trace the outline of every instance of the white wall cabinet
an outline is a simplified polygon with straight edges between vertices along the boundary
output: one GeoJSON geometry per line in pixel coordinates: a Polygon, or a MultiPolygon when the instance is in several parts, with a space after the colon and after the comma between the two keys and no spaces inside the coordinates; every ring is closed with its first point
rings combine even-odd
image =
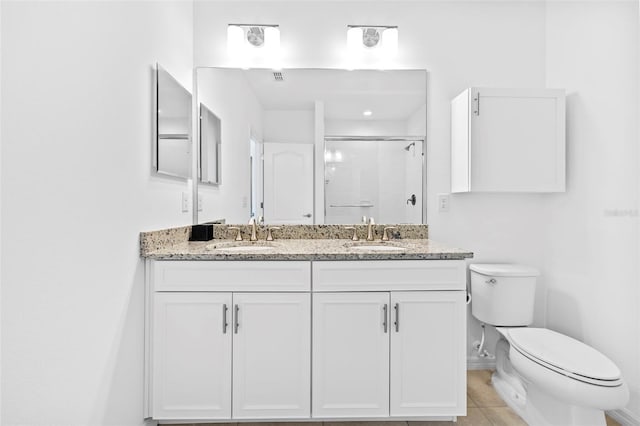
{"type": "Polygon", "coordinates": [[[565,190],[565,90],[549,89],[504,89],[471,87],[453,99],[451,106],[451,192],[561,192],[565,190]]]}
{"type": "Polygon", "coordinates": [[[327,261],[313,262],[204,262],[148,261],[147,325],[147,416],[160,421],[182,421],[322,419],[429,419],[435,417],[464,415],[466,411],[466,357],[465,262],[461,260],[410,260],[404,261],[327,261]],[[238,291],[232,291],[235,277],[238,291]]]}

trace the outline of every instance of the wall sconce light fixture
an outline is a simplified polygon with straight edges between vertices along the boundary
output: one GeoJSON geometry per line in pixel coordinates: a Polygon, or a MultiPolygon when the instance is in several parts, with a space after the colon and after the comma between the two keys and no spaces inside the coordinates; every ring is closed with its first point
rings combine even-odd
{"type": "Polygon", "coordinates": [[[377,50],[382,56],[391,57],[397,53],[398,39],[398,26],[371,26],[349,25],[347,33],[347,44],[350,51],[355,53],[359,52],[377,50]]]}
{"type": "Polygon", "coordinates": [[[228,54],[233,57],[245,62],[252,58],[262,58],[277,62],[280,55],[280,32],[279,25],[229,24],[227,30],[227,46],[228,54]]]}

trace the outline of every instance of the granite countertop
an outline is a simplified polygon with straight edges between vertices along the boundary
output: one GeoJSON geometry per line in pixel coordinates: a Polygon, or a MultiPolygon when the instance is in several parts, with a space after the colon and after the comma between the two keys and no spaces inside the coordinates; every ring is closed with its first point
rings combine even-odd
{"type": "Polygon", "coordinates": [[[467,250],[448,247],[428,239],[393,239],[387,242],[378,240],[370,242],[362,240],[353,242],[349,239],[311,238],[313,239],[282,239],[269,242],[262,240],[254,242],[247,241],[237,242],[232,240],[218,239],[203,242],[187,241],[176,242],[155,248],[142,253],[143,257],[156,260],[313,260],[317,261],[328,260],[405,260],[428,259],[463,259],[473,257],[473,253],[467,250]]]}

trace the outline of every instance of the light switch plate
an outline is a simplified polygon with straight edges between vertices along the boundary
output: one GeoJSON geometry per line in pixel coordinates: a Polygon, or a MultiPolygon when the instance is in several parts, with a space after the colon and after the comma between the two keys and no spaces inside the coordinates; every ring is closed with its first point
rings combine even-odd
{"type": "Polygon", "coordinates": [[[182,197],[181,206],[182,212],[188,212],[189,210],[189,196],[188,192],[182,192],[182,197]]]}
{"type": "Polygon", "coordinates": [[[438,194],[438,211],[444,213],[449,212],[450,202],[450,194],[438,194]]]}

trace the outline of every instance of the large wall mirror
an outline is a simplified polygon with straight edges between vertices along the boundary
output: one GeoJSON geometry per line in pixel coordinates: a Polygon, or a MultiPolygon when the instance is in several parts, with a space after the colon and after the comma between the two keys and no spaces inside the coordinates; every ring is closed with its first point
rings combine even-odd
{"type": "Polygon", "coordinates": [[[191,93],[187,90],[170,74],[157,63],[154,71],[155,79],[155,114],[154,139],[152,145],[152,168],[154,172],[163,175],[186,179],[191,178],[192,151],[191,130],[191,118],[192,98],[191,93]]]}
{"type": "Polygon", "coordinates": [[[250,216],[263,217],[267,224],[325,224],[359,223],[363,217],[374,217],[378,223],[426,223],[425,182],[426,89],[427,75],[426,70],[388,70],[286,69],[277,71],[266,69],[199,68],[196,73],[198,102],[210,110],[221,123],[217,155],[223,165],[224,183],[214,190],[199,186],[199,192],[205,200],[198,222],[224,218],[228,222],[246,222],[250,216]]]}

